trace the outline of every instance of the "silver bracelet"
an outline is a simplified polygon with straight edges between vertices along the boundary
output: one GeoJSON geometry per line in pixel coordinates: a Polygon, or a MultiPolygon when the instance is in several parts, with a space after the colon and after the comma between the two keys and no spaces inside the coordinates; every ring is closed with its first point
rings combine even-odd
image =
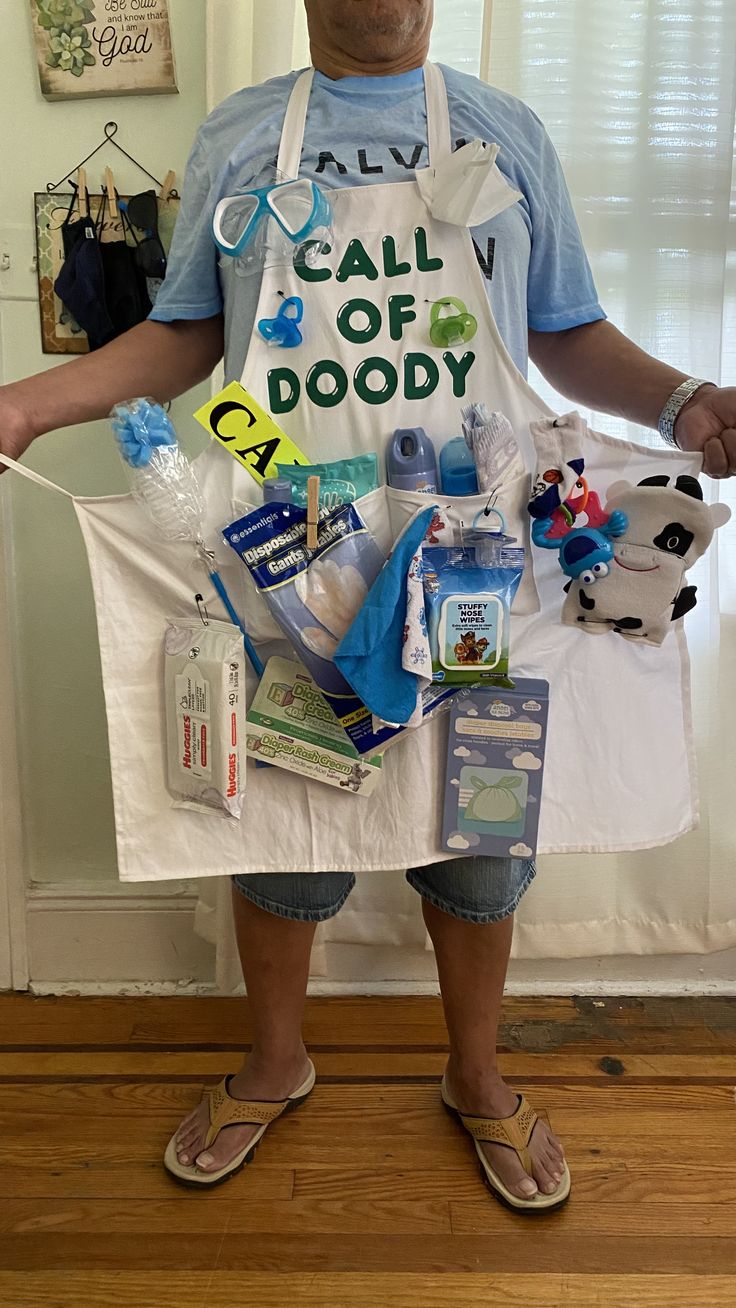
{"type": "Polygon", "coordinates": [[[658,430],[662,439],[674,448],[679,448],[676,442],[674,432],[675,422],[681,410],[694,393],[704,385],[714,384],[703,379],[693,378],[688,378],[675,389],[668,399],[660,415],[658,422],[658,430]]]}

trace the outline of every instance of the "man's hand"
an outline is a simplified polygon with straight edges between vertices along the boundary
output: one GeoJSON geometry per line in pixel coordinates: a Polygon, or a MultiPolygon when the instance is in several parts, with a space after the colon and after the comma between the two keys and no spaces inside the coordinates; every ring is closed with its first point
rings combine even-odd
{"type": "Polygon", "coordinates": [[[736,475],[736,387],[719,388],[711,385],[701,387],[683,407],[677,417],[674,428],[674,434],[677,445],[684,451],[703,453],[704,471],[713,478],[719,479],[736,475]]]}
{"type": "MultiPolygon", "coordinates": [[[[35,432],[28,416],[22,409],[6,397],[4,388],[0,388],[0,452],[15,460],[19,460],[34,438],[35,432]]],[[[6,466],[0,462],[0,475],[7,470],[6,466]]]]}
{"type": "MultiPolygon", "coordinates": [[[[632,342],[608,321],[596,321],[563,331],[552,333],[529,332],[530,355],[544,375],[561,394],[578,403],[657,429],[659,417],[669,396],[687,379],[687,375],[652,357],[632,342]]],[[[674,426],[675,441],[683,451],[703,453],[705,473],[716,479],[736,475],[736,387],[720,388],[710,383],[698,389],[680,411],[674,426]]]]}

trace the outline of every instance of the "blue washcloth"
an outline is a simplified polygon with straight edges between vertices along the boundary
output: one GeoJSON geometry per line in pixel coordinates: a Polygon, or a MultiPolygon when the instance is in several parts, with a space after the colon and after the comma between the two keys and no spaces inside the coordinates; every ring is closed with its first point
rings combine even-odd
{"type": "Polygon", "coordinates": [[[402,667],[402,651],[407,608],[407,576],[412,559],[425,537],[437,508],[434,504],[415,515],[398,539],[389,558],[368,594],[360,611],[335,651],[332,659],[348,683],[372,713],[387,723],[406,724],[414,713],[417,705],[417,676],[402,667]]]}

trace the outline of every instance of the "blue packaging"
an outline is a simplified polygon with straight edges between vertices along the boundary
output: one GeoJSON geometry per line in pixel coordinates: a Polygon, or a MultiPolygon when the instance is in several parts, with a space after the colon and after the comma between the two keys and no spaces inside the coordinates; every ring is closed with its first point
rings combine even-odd
{"type": "MultiPolygon", "coordinates": [[[[353,503],[319,511],[318,548],[312,552],[306,546],[307,512],[301,507],[272,503],[259,508],[225,528],[222,535],[242,560],[273,616],[305,666],[359,754],[366,755],[384,747],[403,732],[404,728],[385,727],[375,731],[371,712],[354,693],[332,660],[333,652],[353,620],[384,563],[384,557],[353,503]]],[[[424,696],[425,718],[431,716],[452,694],[451,688],[429,687],[424,696]]]]}
{"type": "Polygon", "coordinates": [[[491,544],[493,533],[486,533],[489,542],[452,547],[426,546],[423,555],[423,577],[433,682],[453,684],[465,684],[506,678],[508,674],[511,607],[524,570],[524,549],[503,542],[512,538],[499,537],[497,546],[491,544]]]}
{"type": "Polygon", "coordinates": [[[516,679],[512,687],[472,688],[460,692],[452,706],[448,745],[443,824],[443,849],[454,852],[531,859],[536,855],[548,724],[549,684],[544,680],[516,679]]]}

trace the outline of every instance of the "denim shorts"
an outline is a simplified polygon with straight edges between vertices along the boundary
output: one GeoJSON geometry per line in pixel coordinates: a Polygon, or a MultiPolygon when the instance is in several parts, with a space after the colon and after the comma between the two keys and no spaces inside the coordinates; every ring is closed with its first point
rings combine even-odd
{"type": "MultiPolygon", "coordinates": [[[[476,856],[455,859],[408,870],[405,875],[409,883],[427,901],[454,917],[479,924],[498,921],[512,914],[536,874],[535,864],[527,859],[476,856]]],[[[253,874],[234,876],[233,882],[238,891],[257,906],[276,915],[299,921],[319,922],[333,917],[340,909],[355,885],[355,874],[348,872],[319,872],[313,873],[253,874]]]]}

